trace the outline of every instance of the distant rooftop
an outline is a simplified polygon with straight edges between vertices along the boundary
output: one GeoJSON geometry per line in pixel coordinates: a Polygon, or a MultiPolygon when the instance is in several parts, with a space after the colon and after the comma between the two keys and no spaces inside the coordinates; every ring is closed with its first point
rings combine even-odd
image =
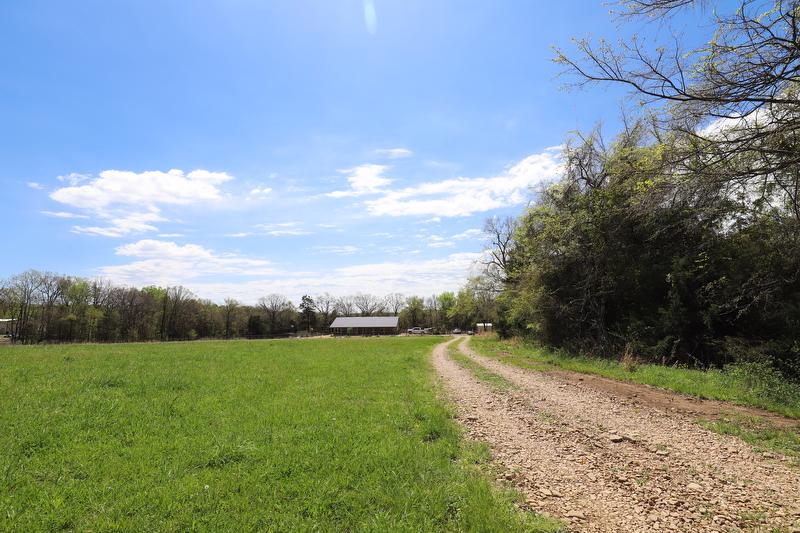
{"type": "Polygon", "coordinates": [[[395,316],[384,316],[382,317],[337,317],[330,326],[332,328],[397,328],[399,317],[395,316]]]}

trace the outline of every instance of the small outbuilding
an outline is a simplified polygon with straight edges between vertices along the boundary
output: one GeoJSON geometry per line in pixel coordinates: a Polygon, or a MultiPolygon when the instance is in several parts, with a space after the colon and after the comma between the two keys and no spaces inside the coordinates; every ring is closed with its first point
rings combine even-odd
{"type": "Polygon", "coordinates": [[[0,336],[10,335],[13,327],[14,322],[16,322],[16,319],[8,318],[0,318],[0,336]]]}
{"type": "Polygon", "coordinates": [[[398,334],[398,329],[399,317],[395,316],[384,316],[380,317],[337,317],[330,326],[331,332],[335,335],[394,335],[398,334]]]}
{"type": "Polygon", "coordinates": [[[476,326],[476,332],[478,333],[491,332],[493,327],[492,323],[485,322],[483,323],[477,323],[476,326]]]}

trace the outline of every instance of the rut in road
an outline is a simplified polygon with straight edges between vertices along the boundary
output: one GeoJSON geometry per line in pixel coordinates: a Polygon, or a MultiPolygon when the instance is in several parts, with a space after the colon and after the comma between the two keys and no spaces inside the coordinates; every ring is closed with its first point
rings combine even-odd
{"type": "Polygon", "coordinates": [[[800,470],[781,455],[762,456],[738,438],[711,433],[686,416],[642,405],[547,375],[508,366],[472,352],[465,338],[438,345],[433,354],[434,366],[471,439],[489,442],[495,461],[506,470],[505,478],[524,494],[531,508],[567,521],[576,532],[640,532],[663,531],[699,532],[762,531],[800,531],[800,470]],[[517,388],[497,392],[447,356],[448,349],[453,342],[471,359],[512,383],[517,388]]]}

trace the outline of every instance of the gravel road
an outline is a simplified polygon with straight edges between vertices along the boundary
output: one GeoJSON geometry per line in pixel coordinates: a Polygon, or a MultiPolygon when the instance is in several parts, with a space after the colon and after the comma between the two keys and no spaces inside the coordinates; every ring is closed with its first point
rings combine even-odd
{"type": "Polygon", "coordinates": [[[642,532],[673,531],[688,532],[775,531],[800,532],[800,468],[779,454],[760,454],[738,438],[715,434],[696,424],[693,417],[640,403],[550,375],[512,367],[472,352],[466,337],[438,345],[433,353],[433,364],[471,439],[486,441],[492,449],[495,462],[504,470],[504,479],[524,494],[531,508],[566,521],[575,532],[642,532]],[[496,391],[447,356],[448,347],[453,341],[464,354],[515,385],[514,390],[496,391]]]}

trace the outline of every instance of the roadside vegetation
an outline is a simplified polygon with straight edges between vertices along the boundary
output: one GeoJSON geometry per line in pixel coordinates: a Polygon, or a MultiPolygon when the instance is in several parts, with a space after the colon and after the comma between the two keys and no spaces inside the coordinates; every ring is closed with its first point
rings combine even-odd
{"type": "Polygon", "coordinates": [[[556,531],[559,524],[516,508],[513,495],[494,489],[484,471],[486,458],[479,445],[465,442],[431,379],[429,354],[436,337],[363,339],[45,346],[0,347],[0,531],[243,531],[247,530],[390,531],[556,531]]]}
{"type": "Polygon", "coordinates": [[[759,450],[776,451],[794,458],[794,464],[800,467],[800,434],[790,429],[776,427],[767,420],[759,417],[730,414],[722,419],[714,420],[700,420],[699,423],[705,427],[717,433],[735,436],[750,444],[759,450]]]}
{"type": "MultiPolygon", "coordinates": [[[[693,49],[684,49],[681,40],[660,42],[641,39],[576,39],[573,46],[555,51],[567,85],[575,90],[614,84],[631,90],[621,130],[607,139],[599,128],[567,139],[563,153],[564,172],[558,182],[543,186],[521,217],[487,222],[491,242],[485,273],[497,289],[497,330],[505,337],[519,336],[552,348],[588,357],[558,360],[561,365],[644,382],[693,394],[754,405],[798,416],[796,388],[783,381],[800,382],[800,138],[800,89],[798,45],[800,5],[797,1],[761,0],[721,3],[667,0],[619,2],[620,24],[660,24],[680,36],[679,17],[692,16],[692,23],[709,28],[708,39],[693,49]],[[624,353],[644,363],[713,370],[703,375],[643,364],[632,374],[612,363],[624,353]]],[[[549,361],[549,348],[536,357],[549,361]]]]}
{"type": "Polygon", "coordinates": [[[752,364],[731,365],[722,369],[700,370],[677,366],[666,366],[633,361],[575,355],[517,339],[501,339],[488,334],[471,338],[471,346],[483,355],[496,358],[519,367],[543,370],[560,369],[598,375],[613,379],[649,385],[701,398],[727,401],[737,404],[765,409],[791,418],[800,418],[800,386],[787,381],[771,368],[752,364]]]}

